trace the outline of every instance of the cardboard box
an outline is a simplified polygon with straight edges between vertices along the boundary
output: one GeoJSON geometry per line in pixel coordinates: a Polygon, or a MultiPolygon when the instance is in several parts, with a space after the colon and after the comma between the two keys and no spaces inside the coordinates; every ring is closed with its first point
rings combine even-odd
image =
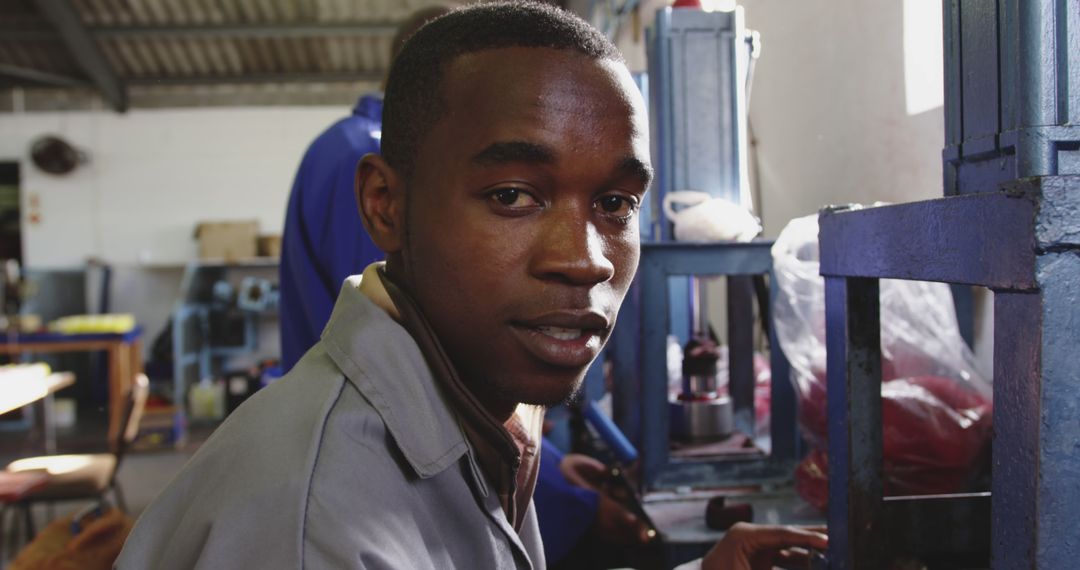
{"type": "Polygon", "coordinates": [[[282,236],[278,235],[262,235],[258,237],[258,255],[261,257],[267,257],[280,258],[282,246],[282,236]]]}
{"type": "Polygon", "coordinates": [[[258,221],[254,220],[246,221],[230,221],[201,222],[197,224],[194,236],[198,241],[198,254],[200,259],[212,259],[237,260],[256,257],[257,251],[258,221]]]}

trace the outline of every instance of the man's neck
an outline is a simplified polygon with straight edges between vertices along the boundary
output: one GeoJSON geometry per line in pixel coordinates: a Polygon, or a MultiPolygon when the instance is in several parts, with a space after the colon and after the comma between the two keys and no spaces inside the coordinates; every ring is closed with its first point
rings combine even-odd
{"type": "Polygon", "coordinates": [[[510,419],[518,408],[519,404],[515,402],[507,402],[499,399],[485,398],[483,395],[479,394],[466,382],[466,388],[470,390],[476,397],[481,406],[499,422],[504,423],[510,419]]]}
{"type": "MultiPolygon", "coordinates": [[[[466,379],[472,376],[462,373],[462,382],[464,386],[473,396],[484,410],[500,423],[505,423],[513,416],[520,403],[505,400],[488,391],[475,389],[472,383],[466,379]]],[[[391,281],[410,295],[408,280],[405,275],[400,259],[388,255],[387,261],[382,266],[382,270],[391,281]]],[[[376,264],[369,267],[371,276],[369,279],[369,271],[365,270],[361,290],[370,297],[374,294],[385,298],[392,310],[387,310],[391,317],[401,323],[402,317],[390,300],[380,282],[378,284],[378,291],[365,291],[363,284],[370,280],[377,281],[376,264]]],[[[376,301],[379,306],[383,306],[380,302],[376,301]]]]}
{"type": "MultiPolygon", "coordinates": [[[[443,390],[449,405],[458,414],[463,432],[475,451],[476,460],[488,481],[495,489],[508,520],[518,530],[525,519],[535,482],[538,464],[539,442],[544,410],[537,406],[523,406],[483,397],[489,395],[490,391],[476,390],[466,382],[443,349],[434,331],[424,317],[420,308],[392,275],[376,270],[375,277],[379,279],[386,295],[399,312],[398,321],[410,332],[425,358],[436,382],[443,390]]],[[[469,371],[459,371],[467,375],[469,371]]]]}

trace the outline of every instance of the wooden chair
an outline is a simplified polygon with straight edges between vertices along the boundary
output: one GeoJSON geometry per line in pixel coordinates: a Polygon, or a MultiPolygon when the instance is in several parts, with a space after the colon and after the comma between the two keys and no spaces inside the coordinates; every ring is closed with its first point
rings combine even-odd
{"type": "MultiPolygon", "coordinates": [[[[16,504],[23,512],[28,525],[32,525],[31,504],[78,500],[104,500],[107,493],[112,490],[118,507],[126,513],[124,498],[116,478],[124,454],[137,435],[149,390],[149,382],[144,373],[136,377],[124,409],[123,424],[124,428],[115,440],[110,442],[111,451],[107,453],[87,454],[51,455],[19,459],[7,465],[5,471],[11,473],[46,472],[49,476],[45,484],[24,496],[16,504]]],[[[31,537],[34,533],[32,526],[26,530],[31,537]]]]}

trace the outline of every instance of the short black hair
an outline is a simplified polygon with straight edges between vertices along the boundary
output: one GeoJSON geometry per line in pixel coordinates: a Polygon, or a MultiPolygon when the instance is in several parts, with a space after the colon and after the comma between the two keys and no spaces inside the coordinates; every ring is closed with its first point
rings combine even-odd
{"type": "Polygon", "coordinates": [[[500,2],[476,4],[456,9],[424,25],[405,44],[391,66],[385,92],[381,146],[381,152],[388,164],[408,179],[413,172],[414,162],[420,141],[447,110],[441,87],[445,66],[461,55],[491,49],[510,47],[540,47],[574,51],[591,58],[623,62],[621,54],[611,41],[595,28],[575,15],[550,5],[530,1],[526,2],[500,2]]]}
{"type": "Polygon", "coordinates": [[[452,9],[448,6],[442,5],[434,5],[425,7],[415,11],[407,18],[403,22],[399,24],[391,43],[391,51],[388,64],[392,64],[409,38],[416,33],[416,31],[428,22],[444,15],[452,9]]]}

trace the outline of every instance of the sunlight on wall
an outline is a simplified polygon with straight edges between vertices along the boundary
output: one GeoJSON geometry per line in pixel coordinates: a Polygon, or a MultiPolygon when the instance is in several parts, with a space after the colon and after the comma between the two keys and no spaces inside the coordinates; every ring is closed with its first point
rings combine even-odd
{"type": "Polygon", "coordinates": [[[919,114],[943,106],[944,101],[943,58],[943,19],[942,6],[940,0],[903,0],[903,36],[906,107],[908,115],[919,114]]]}
{"type": "Polygon", "coordinates": [[[730,11],[734,10],[737,4],[736,0],[703,0],[701,2],[703,10],[712,12],[715,11],[730,11]]]}

